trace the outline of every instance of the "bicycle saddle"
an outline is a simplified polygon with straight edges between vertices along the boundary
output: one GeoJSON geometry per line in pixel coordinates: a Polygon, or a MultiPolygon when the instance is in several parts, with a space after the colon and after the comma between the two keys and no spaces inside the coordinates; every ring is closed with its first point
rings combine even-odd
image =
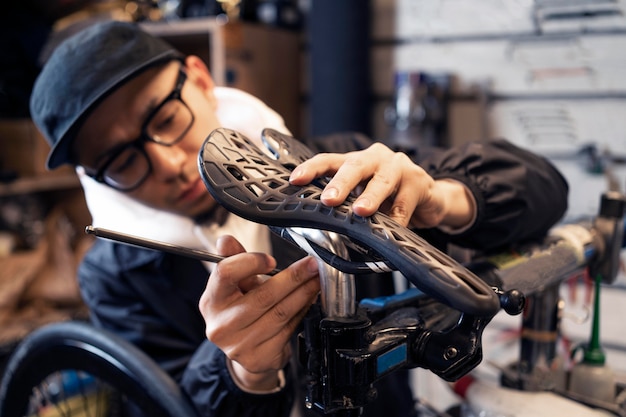
{"type": "Polygon", "coordinates": [[[367,218],[354,214],[351,208],[352,197],[335,208],[322,204],[320,197],[327,180],[320,178],[305,186],[296,186],[289,183],[289,177],[294,167],[315,155],[310,149],[295,139],[272,129],[264,129],[262,139],[267,149],[263,151],[242,134],[226,128],[218,128],[207,137],[198,155],[199,170],[205,185],[215,200],[226,209],[243,218],[269,226],[283,237],[302,245],[290,232],[299,227],[327,230],[344,235],[365,260],[357,263],[340,258],[309,241],[306,242],[324,261],[345,272],[354,273],[387,270],[396,270],[424,293],[462,312],[477,315],[494,315],[500,308],[499,298],[494,290],[478,277],[407,228],[402,226],[380,211],[367,218]]]}

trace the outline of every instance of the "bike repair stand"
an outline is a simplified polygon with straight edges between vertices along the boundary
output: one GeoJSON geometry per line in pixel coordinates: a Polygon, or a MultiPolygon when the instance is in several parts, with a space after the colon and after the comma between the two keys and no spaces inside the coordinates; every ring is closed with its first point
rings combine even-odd
{"type": "MultiPolygon", "coordinates": [[[[604,392],[600,397],[594,389],[584,393],[576,389],[572,391],[574,381],[571,372],[565,369],[557,354],[557,349],[563,305],[559,292],[559,285],[552,284],[542,290],[528,296],[521,328],[520,360],[503,371],[500,383],[505,387],[526,391],[553,391],[581,403],[615,412],[620,415],[619,405],[614,403],[615,393],[609,402],[604,392]]],[[[594,248],[588,267],[589,275],[596,278],[596,298],[594,310],[594,325],[591,342],[586,351],[585,365],[596,366],[592,371],[605,370],[604,355],[599,355],[599,339],[597,328],[600,281],[611,284],[615,279],[619,270],[620,258],[624,235],[624,213],[626,209],[626,201],[621,193],[609,192],[602,195],[599,213],[591,227],[591,245],[582,249],[588,252],[594,248]]],[[[584,382],[588,385],[593,382],[588,379],[584,382]]]]}

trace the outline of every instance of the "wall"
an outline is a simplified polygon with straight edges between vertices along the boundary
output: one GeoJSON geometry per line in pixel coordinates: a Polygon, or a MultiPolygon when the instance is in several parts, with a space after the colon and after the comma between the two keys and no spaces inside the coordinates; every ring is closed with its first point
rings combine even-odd
{"type": "MultiPolygon", "coordinates": [[[[374,137],[385,138],[390,132],[383,114],[394,98],[394,72],[405,71],[450,77],[446,145],[487,137],[504,137],[551,159],[564,174],[571,186],[569,206],[566,221],[597,214],[601,193],[613,187],[625,192],[626,170],[626,78],[626,2],[622,1],[492,0],[373,0],[371,51],[374,137]]],[[[603,288],[601,336],[607,345],[609,364],[626,373],[626,337],[620,329],[626,296],[626,276],[623,271],[614,285],[603,288]]],[[[489,362],[505,365],[517,356],[517,340],[513,335],[519,325],[519,318],[497,317],[485,336],[485,360],[478,370],[479,374],[493,374],[498,372],[489,362]]],[[[590,320],[578,321],[589,304],[583,300],[587,291],[583,285],[573,290],[564,287],[563,295],[566,305],[563,333],[572,344],[585,341],[589,338],[590,320]]],[[[415,371],[416,393],[442,408],[458,400],[442,382],[433,379],[427,371],[415,371]]]]}

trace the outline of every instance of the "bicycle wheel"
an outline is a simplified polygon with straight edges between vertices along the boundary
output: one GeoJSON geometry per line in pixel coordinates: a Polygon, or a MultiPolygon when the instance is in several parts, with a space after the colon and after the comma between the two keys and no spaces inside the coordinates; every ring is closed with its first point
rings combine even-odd
{"type": "Polygon", "coordinates": [[[62,416],[79,414],[83,416],[111,416],[123,414],[120,410],[135,410],[146,416],[183,417],[198,417],[189,401],[172,378],[167,374],[150,358],[133,345],[115,335],[82,322],[61,322],[46,326],[33,332],[20,343],[9,360],[0,387],[0,417],[33,416],[62,416]]]}

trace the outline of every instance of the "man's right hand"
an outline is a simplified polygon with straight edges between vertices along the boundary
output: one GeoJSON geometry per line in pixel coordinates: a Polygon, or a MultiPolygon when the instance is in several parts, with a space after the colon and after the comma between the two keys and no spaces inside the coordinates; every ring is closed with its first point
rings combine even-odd
{"type": "Polygon", "coordinates": [[[307,257],[296,262],[269,279],[259,276],[272,270],[277,263],[271,256],[259,253],[247,253],[238,241],[231,236],[224,236],[217,241],[218,254],[229,257],[219,262],[210,276],[205,290],[200,299],[199,307],[205,321],[207,338],[220,348],[232,362],[231,370],[234,378],[242,388],[252,391],[270,391],[278,386],[278,373],[288,362],[291,354],[290,339],[298,325],[319,293],[318,264],[314,258],[307,257]]]}

